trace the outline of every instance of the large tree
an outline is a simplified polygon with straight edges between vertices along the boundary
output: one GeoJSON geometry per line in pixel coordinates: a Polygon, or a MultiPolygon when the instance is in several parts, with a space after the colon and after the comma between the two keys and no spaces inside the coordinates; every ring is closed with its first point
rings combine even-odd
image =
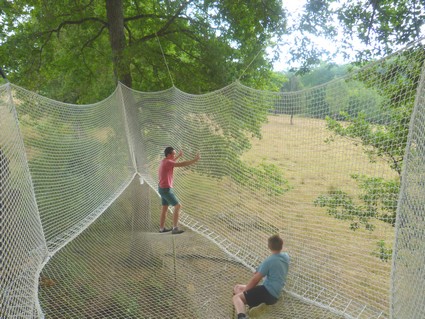
{"type": "MultiPolygon", "coordinates": [[[[382,118],[371,121],[366,110],[347,109],[339,115],[345,122],[327,118],[328,129],[334,134],[354,141],[355,145],[362,145],[365,152],[373,162],[378,157],[388,162],[389,166],[399,175],[398,180],[359,175],[350,176],[359,184],[358,200],[354,200],[353,196],[338,189],[322,195],[316,199],[315,204],[327,208],[328,213],[336,218],[351,221],[350,227],[354,230],[362,226],[372,231],[375,226],[371,223],[371,219],[378,219],[394,225],[396,212],[396,207],[401,179],[401,171],[408,134],[408,126],[413,108],[416,89],[424,62],[423,45],[418,44],[401,54],[397,55],[359,73],[356,79],[363,87],[373,89],[379,96],[378,102],[382,112],[382,118]]],[[[425,0],[362,0],[349,2],[344,0],[307,0],[300,22],[297,28],[301,35],[297,40],[304,45],[300,47],[294,46],[293,51],[294,56],[301,57],[303,62],[302,69],[308,70],[311,65],[319,62],[319,56],[327,49],[319,50],[311,44],[316,36],[332,39],[339,44],[340,52],[347,55],[355,54],[356,61],[361,62],[382,57],[421,37],[421,30],[425,22],[425,0]]]]}
{"type": "MultiPolygon", "coordinates": [[[[368,105],[373,99],[377,102],[376,106],[380,111],[380,118],[374,119],[367,114],[368,110],[355,108],[343,110],[337,118],[345,120],[341,121],[330,117],[327,118],[327,127],[333,135],[345,138],[362,147],[364,153],[368,155],[371,161],[375,162],[378,158],[385,161],[398,175],[398,179],[377,177],[355,174],[351,176],[358,184],[360,192],[357,201],[353,200],[353,196],[338,189],[332,190],[316,199],[315,204],[322,207],[326,207],[329,214],[339,219],[351,221],[350,227],[354,230],[362,226],[372,231],[375,226],[371,223],[371,219],[378,219],[386,222],[394,226],[396,217],[397,204],[402,178],[403,161],[409,136],[409,126],[417,92],[421,79],[425,60],[424,45],[418,41],[399,53],[374,63],[356,73],[354,79],[362,83],[363,89],[371,89],[374,94],[367,97],[368,105]]],[[[354,100],[353,107],[359,102],[354,100]]]]}
{"type": "Polygon", "coordinates": [[[335,47],[339,48],[339,53],[357,61],[362,61],[383,56],[422,36],[421,29],[425,22],[425,0],[360,0],[356,1],[336,0],[307,0],[296,24],[290,28],[296,33],[295,43],[290,49],[295,60],[302,63],[301,70],[309,70],[312,65],[317,65],[323,57],[329,56],[331,51],[335,52],[335,47]],[[319,47],[316,37],[322,37],[330,40],[336,44],[331,47],[319,47]]]}
{"type": "Polygon", "coordinates": [[[75,102],[96,101],[110,93],[118,80],[139,90],[156,90],[170,87],[173,83],[185,92],[200,93],[213,90],[228,84],[243,75],[242,81],[262,89],[271,73],[271,65],[264,50],[272,37],[279,37],[285,33],[285,15],[279,0],[262,1],[258,0],[235,0],[213,1],[191,0],[180,1],[78,0],[3,1],[0,10],[0,18],[3,22],[0,34],[2,44],[0,54],[3,68],[14,83],[64,101],[75,102]]]}

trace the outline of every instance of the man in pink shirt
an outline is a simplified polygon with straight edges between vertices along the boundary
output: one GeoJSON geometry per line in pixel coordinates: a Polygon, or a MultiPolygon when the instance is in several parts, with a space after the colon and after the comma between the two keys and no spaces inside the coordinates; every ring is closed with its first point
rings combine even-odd
{"type": "Polygon", "coordinates": [[[161,197],[162,207],[160,218],[160,233],[172,231],[172,234],[182,234],[184,231],[178,228],[179,213],[182,206],[179,202],[173,191],[173,173],[174,167],[183,167],[191,165],[197,162],[200,158],[199,152],[193,160],[178,162],[175,161],[184,155],[181,150],[176,157],[176,152],[173,147],[167,147],[164,151],[165,158],[161,161],[158,172],[159,181],[158,186],[158,191],[161,197]],[[167,215],[169,205],[174,206],[173,221],[173,228],[169,229],[165,228],[165,222],[167,215]]]}

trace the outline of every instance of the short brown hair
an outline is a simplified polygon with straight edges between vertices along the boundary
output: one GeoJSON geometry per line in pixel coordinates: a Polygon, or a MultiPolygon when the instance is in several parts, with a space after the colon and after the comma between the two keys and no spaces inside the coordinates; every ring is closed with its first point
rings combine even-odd
{"type": "Polygon", "coordinates": [[[173,153],[174,149],[173,147],[169,146],[170,147],[166,147],[164,151],[164,154],[166,158],[168,155],[173,153]]]}
{"type": "Polygon", "coordinates": [[[278,251],[282,250],[283,245],[283,241],[282,238],[278,237],[280,236],[278,235],[277,234],[270,237],[269,237],[268,241],[268,245],[269,249],[274,251],[278,251]]]}

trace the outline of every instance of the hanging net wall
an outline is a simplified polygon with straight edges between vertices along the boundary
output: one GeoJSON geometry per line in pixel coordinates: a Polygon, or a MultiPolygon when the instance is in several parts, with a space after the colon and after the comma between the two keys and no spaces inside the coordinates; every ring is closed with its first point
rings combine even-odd
{"type": "MultiPolygon", "coordinates": [[[[285,249],[292,258],[286,286],[279,301],[259,314],[251,313],[250,318],[420,318],[425,315],[424,274],[425,251],[424,186],[424,91],[421,76],[425,54],[421,44],[417,43],[385,59],[354,70],[346,77],[305,91],[276,93],[254,90],[236,82],[220,90],[202,95],[191,95],[174,88],[152,93],[134,91],[122,85],[106,100],[93,105],[71,105],[53,101],[11,84],[0,87],[0,318],[231,318],[235,315],[231,300],[233,285],[247,283],[256,267],[268,254],[267,237],[277,233],[283,236],[285,249]],[[180,221],[185,233],[179,235],[159,234],[160,201],[157,192],[157,170],[165,147],[170,145],[184,152],[183,160],[191,160],[199,150],[202,159],[193,166],[175,169],[175,191],[183,206],[180,221]]],[[[166,226],[171,225],[171,209],[166,226]]]]}

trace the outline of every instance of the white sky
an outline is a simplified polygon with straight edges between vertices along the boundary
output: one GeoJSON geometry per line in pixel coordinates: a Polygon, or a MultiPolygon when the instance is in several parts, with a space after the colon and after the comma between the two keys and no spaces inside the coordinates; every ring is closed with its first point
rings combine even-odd
{"type": "MultiPolygon", "coordinates": [[[[288,26],[289,26],[295,17],[301,13],[306,2],[305,0],[282,0],[283,7],[287,10],[289,20],[288,22],[288,26]]],[[[282,69],[287,69],[291,66],[285,61],[289,60],[289,52],[285,51],[281,51],[280,54],[280,61],[276,62],[275,61],[274,67],[276,71],[282,71],[282,69]]]]}
{"type": "MultiPolygon", "coordinates": [[[[287,9],[288,13],[288,27],[292,23],[293,19],[302,11],[305,4],[307,0],[282,0],[283,6],[287,9]]],[[[289,69],[291,67],[300,66],[292,62],[290,65],[288,62],[290,57],[288,51],[282,48],[280,52],[280,61],[274,62],[274,67],[275,71],[281,71],[289,69]]],[[[318,47],[322,47],[327,49],[331,51],[331,48],[335,48],[335,41],[331,42],[328,40],[321,38],[316,38],[315,43],[318,47]]],[[[342,57],[332,60],[336,63],[342,64],[348,61],[344,61],[342,57]]],[[[291,44],[289,43],[285,46],[287,47],[291,44]]],[[[292,41],[289,38],[288,42],[292,41]]]]}
{"type": "Polygon", "coordinates": [[[293,13],[301,9],[303,5],[304,5],[306,1],[304,0],[282,0],[282,3],[285,8],[290,12],[293,13]]]}

